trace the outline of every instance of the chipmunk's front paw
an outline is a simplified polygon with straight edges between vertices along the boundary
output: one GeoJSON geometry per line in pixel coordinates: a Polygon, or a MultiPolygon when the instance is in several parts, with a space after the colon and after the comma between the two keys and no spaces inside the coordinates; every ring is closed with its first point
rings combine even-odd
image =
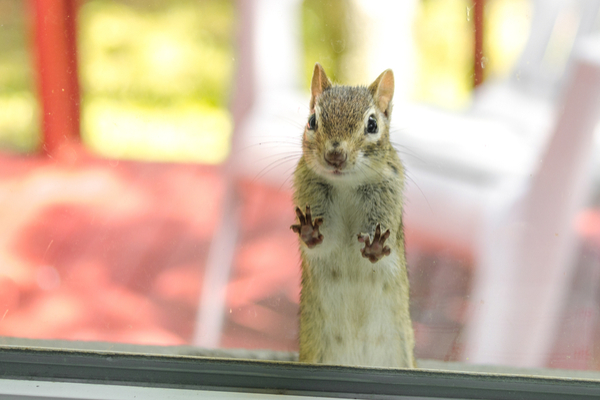
{"type": "Polygon", "coordinates": [[[385,242],[390,235],[389,229],[381,236],[381,231],[380,224],[377,224],[375,232],[372,243],[371,244],[370,236],[365,234],[358,234],[358,242],[365,243],[365,247],[361,249],[361,253],[363,257],[369,259],[373,263],[375,263],[385,256],[389,255],[391,251],[389,247],[384,245],[385,242]]]}
{"type": "Polygon", "coordinates": [[[321,217],[315,218],[313,223],[310,206],[306,205],[306,214],[303,214],[300,208],[296,206],[296,214],[300,223],[296,225],[292,225],[291,228],[294,232],[298,233],[301,239],[309,248],[313,248],[323,242],[323,235],[319,231],[319,226],[323,223],[323,219],[321,217]]]}

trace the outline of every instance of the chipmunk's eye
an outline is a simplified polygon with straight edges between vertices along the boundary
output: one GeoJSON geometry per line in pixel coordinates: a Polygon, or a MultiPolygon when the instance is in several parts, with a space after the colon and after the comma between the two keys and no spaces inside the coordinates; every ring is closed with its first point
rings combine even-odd
{"type": "Polygon", "coordinates": [[[367,125],[367,133],[373,134],[378,132],[378,129],[377,122],[374,116],[372,115],[371,115],[368,120],[367,125]]]}
{"type": "Polygon", "coordinates": [[[309,118],[307,125],[307,128],[310,130],[314,130],[316,127],[316,115],[314,114],[312,114],[309,118]]]}

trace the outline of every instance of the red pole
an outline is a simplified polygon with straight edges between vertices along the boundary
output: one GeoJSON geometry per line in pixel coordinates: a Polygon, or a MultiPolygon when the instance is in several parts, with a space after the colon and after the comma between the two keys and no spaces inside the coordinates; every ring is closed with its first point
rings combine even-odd
{"type": "Polygon", "coordinates": [[[76,22],[77,0],[30,0],[34,19],[35,40],[34,45],[38,83],[43,119],[43,152],[53,158],[76,157],[75,149],[80,137],[80,116],[79,109],[80,99],[77,66],[76,39],[76,22]]]}
{"type": "Polygon", "coordinates": [[[485,5],[485,0],[473,0],[474,30],[475,39],[474,44],[474,87],[476,87],[484,81],[484,70],[485,64],[483,50],[484,9],[485,5]]]}

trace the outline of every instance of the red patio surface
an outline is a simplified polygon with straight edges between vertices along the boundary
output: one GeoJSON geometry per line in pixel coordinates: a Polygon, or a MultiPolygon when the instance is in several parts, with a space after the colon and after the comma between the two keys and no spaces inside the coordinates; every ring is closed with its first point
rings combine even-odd
{"type": "MultiPolygon", "coordinates": [[[[206,257],[223,200],[224,188],[220,168],[194,165],[158,164],[90,159],[69,164],[60,164],[44,158],[27,158],[2,155],[0,162],[0,335],[31,338],[110,341],[117,342],[170,345],[191,343],[206,257]]],[[[286,350],[295,349],[296,321],[294,317],[299,292],[297,244],[287,229],[294,217],[288,193],[274,191],[260,185],[240,183],[245,218],[228,293],[228,305],[231,310],[222,344],[228,347],[262,347],[286,350]]]]}
{"type": "MultiPolygon", "coordinates": [[[[49,158],[0,155],[0,336],[48,339],[86,340],[161,345],[191,344],[208,250],[220,216],[225,191],[222,168],[210,166],[148,163],[87,158],[78,161],[58,163],[49,158]]],[[[297,240],[288,228],[294,221],[290,190],[272,187],[255,180],[238,180],[237,184],[242,218],[228,289],[221,347],[297,350],[297,314],[300,285],[300,273],[297,240]]],[[[411,264],[412,299],[418,355],[434,358],[457,359],[460,355],[460,333],[464,324],[471,271],[469,258],[441,258],[428,254],[417,234],[407,231],[408,245],[412,249],[411,264]]]]}
{"type": "MultiPolygon", "coordinates": [[[[206,259],[226,192],[221,168],[198,165],[147,163],[86,158],[77,161],[58,163],[46,157],[20,157],[3,154],[0,158],[0,336],[165,345],[192,344],[206,259]]],[[[229,280],[221,346],[229,348],[268,349],[292,351],[297,349],[297,314],[300,285],[299,259],[296,238],[289,229],[294,218],[290,191],[272,187],[258,181],[238,180],[237,185],[242,217],[231,275],[229,280]]],[[[416,232],[407,229],[407,244],[411,285],[411,309],[417,341],[416,357],[455,360],[461,359],[464,325],[469,318],[472,262],[467,254],[451,254],[451,249],[434,248],[416,232]]],[[[597,210],[591,209],[582,213],[578,223],[582,247],[575,280],[566,303],[553,351],[549,355],[548,366],[583,369],[598,369],[599,322],[596,304],[598,293],[600,218],[597,210]]]]}

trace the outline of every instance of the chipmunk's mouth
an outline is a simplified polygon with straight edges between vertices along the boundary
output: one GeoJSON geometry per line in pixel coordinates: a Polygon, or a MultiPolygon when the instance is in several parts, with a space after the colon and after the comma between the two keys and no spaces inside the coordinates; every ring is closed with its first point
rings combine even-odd
{"type": "Polygon", "coordinates": [[[327,175],[340,176],[347,175],[348,173],[348,168],[344,165],[340,166],[322,165],[323,172],[327,175]]]}
{"type": "Polygon", "coordinates": [[[329,177],[331,179],[339,179],[347,176],[351,174],[351,172],[348,164],[344,162],[339,165],[331,165],[331,163],[325,163],[317,163],[316,167],[320,174],[325,177],[329,177]]]}
{"type": "Polygon", "coordinates": [[[343,176],[348,174],[349,173],[348,169],[343,167],[341,168],[332,168],[329,166],[330,167],[326,167],[325,169],[328,175],[329,174],[335,176],[343,176]]]}

